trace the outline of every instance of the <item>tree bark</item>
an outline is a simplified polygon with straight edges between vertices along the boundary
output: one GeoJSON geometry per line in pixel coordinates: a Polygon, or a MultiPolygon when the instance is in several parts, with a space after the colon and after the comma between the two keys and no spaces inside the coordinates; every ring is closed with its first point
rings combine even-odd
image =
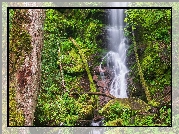
{"type": "MultiPolygon", "coordinates": [[[[25,60],[23,65],[18,69],[16,77],[17,81],[17,92],[16,96],[18,101],[19,107],[23,112],[25,118],[25,122],[24,126],[32,126],[33,124],[35,108],[36,108],[36,102],[38,94],[40,89],[41,69],[41,54],[43,43],[43,34],[42,30],[44,18],[45,18],[45,14],[44,9],[28,9],[29,16],[31,20],[30,23],[25,26],[31,37],[31,43],[32,49],[30,55],[26,55],[25,60]]],[[[37,3],[34,5],[37,6],[37,3]]]]}

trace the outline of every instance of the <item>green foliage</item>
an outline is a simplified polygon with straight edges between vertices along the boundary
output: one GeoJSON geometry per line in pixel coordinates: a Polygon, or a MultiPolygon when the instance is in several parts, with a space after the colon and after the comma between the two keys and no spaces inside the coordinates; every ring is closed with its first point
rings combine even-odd
{"type": "Polygon", "coordinates": [[[118,98],[110,101],[99,111],[101,115],[105,116],[106,126],[108,125],[111,126],[124,126],[135,125],[133,120],[137,114],[148,112],[149,109],[151,109],[151,107],[143,101],[137,98],[118,98]]]}
{"type": "Polygon", "coordinates": [[[143,41],[145,42],[146,40],[151,41],[160,41],[169,44],[171,41],[171,35],[170,37],[171,31],[171,9],[130,9],[126,11],[127,15],[127,18],[125,18],[125,22],[129,23],[128,24],[127,28],[131,27],[132,26],[134,27],[135,31],[138,35],[137,38],[141,40],[139,41],[143,41]]]}
{"type": "Polygon", "coordinates": [[[84,70],[83,64],[82,60],[80,56],[76,51],[75,53],[75,49],[72,49],[71,52],[70,50],[68,55],[62,55],[60,58],[61,63],[64,65],[64,68],[63,68],[65,72],[70,73],[79,72],[83,72],[84,70]],[[62,57],[64,58],[61,58],[62,57]]]}
{"type": "MultiPolygon", "coordinates": [[[[41,107],[40,109],[38,108],[35,114],[37,118],[37,116],[36,114],[44,112],[43,113],[43,114],[38,115],[38,117],[39,118],[35,119],[35,124],[39,125],[57,126],[61,125],[66,126],[72,126],[76,125],[76,121],[79,119],[84,119],[88,117],[89,115],[91,119],[93,108],[93,106],[88,104],[88,96],[84,94],[85,95],[81,95],[78,99],[75,99],[68,95],[70,94],[67,92],[62,95],[58,95],[52,96],[51,93],[47,92],[47,94],[41,94],[43,95],[39,98],[43,98],[44,99],[39,99],[39,102],[37,107],[41,107]]],[[[59,90],[53,86],[49,89],[52,91],[53,90],[59,90]]]]}
{"type": "Polygon", "coordinates": [[[140,126],[171,126],[171,108],[166,108],[166,106],[164,106],[160,108],[158,116],[157,114],[152,115],[148,115],[142,116],[144,115],[139,115],[135,116],[135,125],[140,126]]]}
{"type": "Polygon", "coordinates": [[[12,22],[13,22],[14,10],[10,9],[9,12],[9,29],[11,29],[13,25],[12,22]]]}
{"type": "MultiPolygon", "coordinates": [[[[125,31],[126,36],[133,42],[128,52],[128,56],[131,57],[135,54],[136,63],[132,62],[130,68],[132,73],[130,73],[129,77],[135,77],[133,81],[133,87],[141,87],[145,90],[145,94],[149,104],[155,107],[159,107],[161,102],[159,97],[155,98],[157,93],[163,94],[163,90],[168,86],[171,87],[171,9],[130,9],[126,11],[127,16],[124,21],[128,23],[125,31]],[[138,78],[140,75],[140,81],[138,78]],[[136,71],[138,68],[138,72],[136,71]]],[[[157,115],[145,116],[136,116],[135,123],[137,125],[163,126],[170,125],[171,121],[169,116],[167,115],[163,121],[158,118],[157,115]],[[157,123],[156,120],[161,120],[157,123]],[[169,123],[166,123],[166,119],[167,121],[169,123]]],[[[170,112],[170,108],[166,108],[163,112],[167,113],[168,109],[170,112]]],[[[131,93],[132,91],[135,96],[135,91],[131,89],[131,93]]],[[[146,102],[145,98],[142,99],[146,102]]],[[[139,88],[138,91],[142,90],[139,88]]]]}
{"type": "MultiPolygon", "coordinates": [[[[82,67],[82,63],[83,64],[81,60],[78,60],[78,62],[76,62],[70,57],[74,55],[73,45],[67,39],[70,37],[74,38],[78,43],[81,50],[85,53],[87,60],[86,58],[87,61],[91,60],[92,56],[93,55],[101,51],[101,49],[96,45],[101,43],[101,38],[100,40],[96,40],[96,38],[101,32],[103,25],[100,19],[103,12],[103,10],[95,9],[84,9],[86,10],[78,9],[70,9],[66,10],[60,10],[59,13],[61,20],[59,29],[61,32],[61,36],[63,36],[65,40],[61,42],[60,49],[60,53],[61,53],[59,58],[61,61],[65,66],[66,70],[70,71],[68,72],[72,72],[75,70],[80,72],[84,71],[85,66],[82,67]],[[78,66],[77,69],[72,68],[70,69],[69,63],[74,65],[72,66],[78,66]],[[63,56],[64,60],[61,60],[63,56]]],[[[78,55],[78,57],[76,55],[77,59],[81,58],[78,55]]]]}
{"type": "MultiPolygon", "coordinates": [[[[114,103],[110,103],[111,105],[106,104],[105,109],[104,108],[100,110],[100,114],[104,116],[105,118],[105,126],[171,126],[171,109],[164,106],[159,109],[159,113],[157,114],[150,114],[147,109],[146,112],[142,111],[141,112],[142,108],[138,108],[139,110],[134,109],[134,107],[130,107],[130,108],[126,106],[127,102],[120,102],[114,101],[114,103]],[[145,114],[140,114],[143,113],[145,114]]],[[[137,105],[137,103],[133,104],[136,105],[137,105]]],[[[143,105],[142,103],[141,105],[143,105]]],[[[144,107],[143,109],[145,109],[144,107]]]]}
{"type": "MultiPolygon", "coordinates": [[[[39,120],[37,121],[41,123],[39,124],[43,124],[53,126],[59,126],[60,124],[66,126],[74,126],[76,121],[79,117],[78,116],[79,110],[81,109],[81,105],[78,104],[76,100],[71,97],[70,97],[68,93],[66,93],[62,95],[56,95],[55,98],[56,101],[53,101],[53,99],[49,100],[48,98],[52,96],[49,94],[44,95],[43,98],[45,99],[41,100],[39,99],[40,102],[39,103],[41,107],[42,108],[37,110],[43,110],[43,112],[43,114],[39,115],[39,120]]],[[[51,89],[56,90],[58,90],[54,88],[56,87],[52,87],[51,89]]],[[[38,111],[35,113],[41,112],[42,112],[42,111],[38,111]]]]}
{"type": "MultiPolygon", "coordinates": [[[[62,124],[66,126],[74,126],[76,121],[80,119],[92,118],[92,111],[94,108],[90,102],[88,105],[88,100],[80,102],[83,98],[74,99],[67,94],[71,91],[84,91],[89,89],[83,89],[81,82],[82,77],[86,77],[85,75],[91,74],[91,66],[88,65],[90,60],[92,60],[93,55],[101,52],[101,49],[97,46],[101,43],[101,39],[96,40],[97,36],[101,33],[103,25],[101,19],[102,21],[103,9],[60,9],[56,10],[52,9],[46,9],[46,16],[44,26],[44,44],[42,52],[42,67],[41,92],[38,98],[38,102],[36,111],[35,116],[36,118],[34,126],[43,125],[48,125],[52,126],[62,124]],[[80,50],[75,47],[73,43],[69,39],[70,37],[74,38],[79,45],[80,50]],[[81,55],[82,52],[85,55],[81,55]]],[[[96,63],[94,61],[93,65],[96,63]]]]}
{"type": "MultiPolygon", "coordinates": [[[[132,112],[128,109],[124,108],[119,104],[121,103],[117,103],[117,102],[112,105],[107,113],[109,114],[107,115],[105,115],[107,119],[107,120],[111,121],[115,120],[119,118],[121,119],[121,125],[128,125],[130,120],[130,118],[132,114],[132,112]]],[[[106,125],[108,124],[107,122],[106,125]]]]}
{"type": "Polygon", "coordinates": [[[166,106],[162,106],[164,107],[160,108],[159,113],[160,111],[160,121],[162,126],[171,126],[171,108],[167,108],[166,106]]]}
{"type": "Polygon", "coordinates": [[[76,43],[72,38],[72,40],[74,44],[77,48],[82,59],[83,64],[85,65],[85,69],[87,73],[89,81],[90,81],[90,87],[92,92],[96,92],[96,88],[92,78],[92,76],[89,69],[87,59],[85,55],[85,51],[78,46],[78,44],[76,44],[76,43]]]}
{"type": "MultiPolygon", "coordinates": [[[[70,91],[82,91],[86,90],[81,86],[81,81],[85,75],[88,75],[88,80],[91,91],[95,91],[91,74],[91,70],[98,62],[94,56],[101,54],[103,50],[99,47],[102,41],[95,38],[102,32],[103,24],[102,18],[104,10],[98,9],[60,9],[56,10],[48,9],[46,12],[46,18],[44,28],[45,39],[44,40],[44,47],[42,53],[42,90],[38,100],[38,104],[35,116],[36,118],[36,127],[40,121],[40,125],[50,125],[52,126],[62,124],[66,126],[74,126],[79,119],[91,119],[92,117],[93,110],[96,106],[91,98],[85,94],[73,99],[69,94],[70,91]],[[73,38],[79,46],[73,45],[75,44],[68,39],[73,38]],[[93,61],[92,65],[88,64],[93,61]]],[[[151,93],[153,95],[158,88],[162,89],[164,88],[163,83],[170,85],[169,81],[170,79],[169,74],[171,57],[169,56],[170,52],[170,37],[168,36],[170,33],[170,18],[169,10],[148,10],[144,9],[140,10],[132,10],[127,10],[127,16],[126,20],[128,24],[126,28],[126,33],[131,40],[131,31],[128,29],[133,26],[136,44],[130,46],[131,50],[128,54],[129,56],[133,54],[133,49],[135,49],[135,53],[138,65],[134,63],[132,70],[137,74],[136,67],[138,67],[143,87],[148,87],[148,97],[151,93]],[[142,54],[138,52],[142,50],[142,54]],[[160,80],[160,84],[156,84],[160,80]],[[158,67],[156,66],[162,66],[162,68],[158,67]],[[145,17],[141,16],[144,14],[145,17]],[[151,20],[156,18],[156,20],[151,20]]],[[[143,113],[148,112],[149,108],[148,104],[147,104],[141,100],[143,103],[137,101],[133,104],[131,100],[127,100],[128,105],[120,105],[123,103],[115,103],[101,110],[100,114],[105,116],[105,125],[112,125],[124,126],[131,125],[154,125],[158,123],[154,122],[156,116],[152,117],[151,115],[142,116],[137,116],[140,112],[143,113]],[[141,120],[141,124],[137,124],[137,120],[141,120]],[[138,109],[131,107],[138,105],[138,109]],[[136,122],[133,120],[136,115],[136,122]]],[[[149,101],[150,105],[157,106],[159,105],[152,97],[153,101],[149,101]]],[[[139,82],[136,79],[135,82],[139,82]]]]}
{"type": "MultiPolygon", "coordinates": [[[[145,80],[150,87],[151,88],[150,93],[155,94],[155,90],[162,89],[162,90],[167,86],[171,85],[171,52],[171,10],[169,9],[134,9],[136,10],[131,9],[126,11],[127,15],[126,19],[124,20],[129,24],[126,28],[126,35],[132,40],[131,33],[129,30],[130,27],[133,27],[134,31],[135,39],[133,42],[137,41],[135,55],[140,55],[136,60],[138,61],[141,67],[140,72],[142,72],[145,80]]],[[[132,54],[131,50],[128,54],[128,55],[132,54]]],[[[133,48],[134,44],[129,48],[133,48]]]]}
{"type": "Polygon", "coordinates": [[[134,124],[137,126],[155,126],[154,122],[153,119],[154,121],[154,116],[153,115],[149,116],[145,116],[137,115],[139,116],[135,116],[135,120],[134,124]]]}
{"type": "MultiPolygon", "coordinates": [[[[165,87],[171,85],[171,73],[170,69],[171,67],[171,63],[169,59],[170,57],[170,55],[167,56],[168,61],[163,61],[161,57],[164,57],[162,56],[161,56],[164,50],[162,51],[159,47],[160,44],[156,42],[157,43],[149,43],[149,44],[145,50],[144,53],[143,57],[144,57],[141,61],[142,70],[143,70],[145,78],[151,87],[155,87],[157,89],[163,90],[165,87]]],[[[168,53],[172,52],[170,50],[166,52],[168,53]]],[[[156,93],[153,90],[152,94],[156,93]]]]}

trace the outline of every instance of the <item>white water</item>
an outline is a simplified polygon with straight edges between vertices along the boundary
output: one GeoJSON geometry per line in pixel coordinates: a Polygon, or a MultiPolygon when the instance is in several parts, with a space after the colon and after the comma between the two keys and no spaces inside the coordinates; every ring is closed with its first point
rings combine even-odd
{"type": "MultiPolygon", "coordinates": [[[[127,87],[126,74],[128,73],[128,69],[127,69],[125,61],[126,59],[127,44],[124,42],[126,42],[126,38],[124,36],[124,30],[123,30],[125,25],[124,22],[124,9],[110,9],[109,12],[109,20],[107,30],[109,39],[109,43],[108,41],[110,51],[103,57],[102,61],[105,60],[106,60],[107,64],[107,66],[113,73],[113,78],[110,87],[110,94],[111,94],[118,98],[127,98],[127,91],[126,93],[127,87]]],[[[119,3],[118,2],[118,6],[127,6],[127,3],[122,3],[125,5],[121,5],[121,3],[119,3]]],[[[117,5],[113,5],[113,6],[117,6],[117,5]]],[[[102,64],[101,62],[100,66],[101,68],[101,64],[102,64]]]]}

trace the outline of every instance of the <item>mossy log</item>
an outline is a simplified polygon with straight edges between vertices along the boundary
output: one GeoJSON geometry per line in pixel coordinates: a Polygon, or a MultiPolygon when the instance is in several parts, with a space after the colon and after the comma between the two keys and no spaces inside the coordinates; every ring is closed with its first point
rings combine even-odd
{"type": "Polygon", "coordinates": [[[138,73],[139,71],[140,78],[142,85],[143,89],[144,88],[146,96],[148,103],[151,102],[151,97],[150,93],[148,89],[148,87],[144,78],[141,66],[140,67],[139,58],[137,52],[137,44],[135,40],[134,31],[135,28],[132,26],[133,37],[134,51],[135,55],[138,68],[138,73]]]}

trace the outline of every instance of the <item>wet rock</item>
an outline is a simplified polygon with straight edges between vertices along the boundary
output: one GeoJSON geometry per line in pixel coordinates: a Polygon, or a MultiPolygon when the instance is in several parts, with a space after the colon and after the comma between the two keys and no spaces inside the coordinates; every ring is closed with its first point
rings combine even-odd
{"type": "MultiPolygon", "coordinates": [[[[113,71],[109,70],[108,67],[104,67],[100,68],[101,67],[97,66],[94,68],[94,72],[93,79],[95,81],[99,92],[103,93],[110,94],[109,89],[110,84],[113,77],[113,71]],[[102,75],[103,77],[100,76],[102,75]]],[[[100,94],[99,99],[99,105],[102,107],[112,99],[110,98],[105,96],[101,96],[100,94]]],[[[94,124],[95,126],[95,122],[93,122],[94,124]]]]}
{"type": "Polygon", "coordinates": [[[109,74],[109,70],[108,67],[101,67],[101,68],[98,66],[97,66],[92,70],[96,73],[95,74],[105,73],[103,74],[108,75],[109,74]]]}
{"type": "Polygon", "coordinates": [[[108,86],[108,84],[104,81],[98,81],[97,84],[97,86],[104,88],[107,88],[108,86]]]}
{"type": "Polygon", "coordinates": [[[92,126],[103,126],[103,122],[104,118],[100,118],[99,116],[99,118],[94,120],[93,118],[91,125],[92,126]]]}
{"type": "Polygon", "coordinates": [[[93,79],[95,82],[98,82],[98,77],[99,76],[95,75],[94,74],[93,79]]]}
{"type": "Polygon", "coordinates": [[[100,73],[99,70],[99,66],[97,66],[93,69],[95,73],[95,74],[99,74],[100,73]]]}
{"type": "Polygon", "coordinates": [[[102,87],[99,87],[98,89],[102,94],[104,90],[102,87]]]}

